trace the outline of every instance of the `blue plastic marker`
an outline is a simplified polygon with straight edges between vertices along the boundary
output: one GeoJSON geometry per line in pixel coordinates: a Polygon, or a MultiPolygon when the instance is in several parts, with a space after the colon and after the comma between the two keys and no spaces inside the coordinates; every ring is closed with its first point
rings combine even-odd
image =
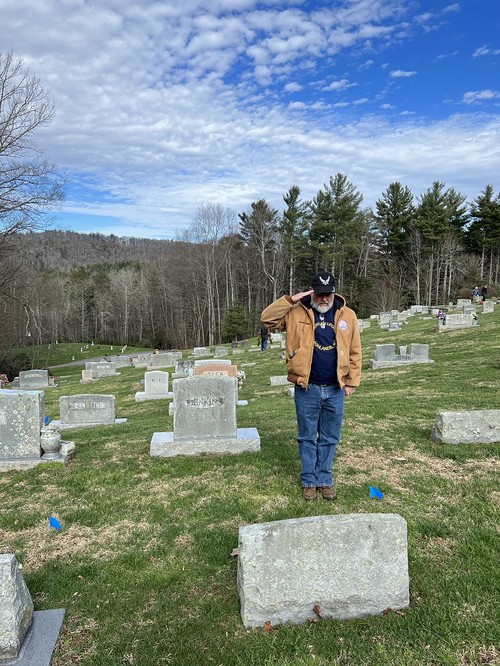
{"type": "Polygon", "coordinates": [[[59,530],[61,529],[61,525],[60,523],[55,517],[51,516],[48,518],[49,528],[54,528],[55,530],[59,530]]]}
{"type": "Polygon", "coordinates": [[[383,499],[384,495],[382,492],[375,487],[374,486],[370,486],[369,491],[370,498],[383,499]]]}

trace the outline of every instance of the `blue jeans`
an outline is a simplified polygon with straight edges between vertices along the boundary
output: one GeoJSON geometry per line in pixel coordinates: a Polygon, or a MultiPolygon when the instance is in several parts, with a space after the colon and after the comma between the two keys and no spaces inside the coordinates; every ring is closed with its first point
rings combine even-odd
{"type": "Polygon", "coordinates": [[[302,487],[320,487],[333,485],[331,471],[335,450],[340,437],[343,414],[344,398],[343,389],[333,386],[322,386],[309,384],[307,390],[295,385],[295,401],[298,429],[297,441],[302,468],[300,479],[302,487]]]}
{"type": "Polygon", "coordinates": [[[266,349],[268,340],[267,337],[263,337],[262,339],[261,337],[261,351],[265,351],[266,349]]]}

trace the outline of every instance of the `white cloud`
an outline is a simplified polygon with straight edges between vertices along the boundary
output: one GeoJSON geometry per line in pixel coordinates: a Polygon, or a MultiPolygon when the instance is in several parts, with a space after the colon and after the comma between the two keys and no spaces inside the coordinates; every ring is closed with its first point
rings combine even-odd
{"type": "MultiPolygon", "coordinates": [[[[500,173],[500,157],[491,147],[499,145],[500,122],[497,116],[461,115],[437,122],[412,117],[411,102],[400,103],[393,89],[388,104],[381,104],[389,64],[380,64],[380,54],[388,47],[400,48],[393,62],[411,62],[402,51],[420,28],[413,20],[414,5],[396,0],[341,0],[308,10],[302,0],[144,0],[140,4],[133,0],[2,0],[1,48],[16,50],[49,90],[57,111],[52,124],[38,132],[39,143],[47,149],[48,157],[67,172],[71,183],[63,211],[72,214],[116,219],[116,227],[106,226],[108,233],[167,236],[188,223],[199,204],[213,201],[240,211],[257,198],[265,197],[280,209],[283,195],[294,182],[301,186],[305,198],[313,196],[335,169],[348,174],[363,193],[369,206],[388,185],[388,175],[397,172],[401,181],[418,190],[429,186],[429,179],[439,178],[475,196],[494,173],[500,173]],[[358,99],[332,104],[332,96],[357,86],[358,99]],[[394,120],[393,109],[408,108],[394,120]],[[290,94],[301,92],[300,98],[290,102],[290,94]]],[[[466,93],[462,99],[467,105],[497,103],[499,93],[486,90],[466,93]]],[[[418,72],[395,69],[388,75],[393,79],[416,76],[418,72]]],[[[443,10],[452,18],[454,4],[443,10]]],[[[496,52],[486,45],[481,47],[491,55],[496,52]]],[[[419,80],[425,76],[419,65],[419,80]]]]}
{"type": "Polygon", "coordinates": [[[394,70],[393,70],[389,73],[390,78],[408,78],[416,75],[417,73],[416,71],[394,70]]]}
{"type": "Polygon", "coordinates": [[[322,88],[322,90],[327,91],[341,91],[355,86],[358,84],[349,82],[346,78],[341,80],[333,81],[328,85],[322,88]]]}
{"type": "Polygon", "coordinates": [[[466,92],[463,97],[463,101],[467,104],[472,104],[481,101],[488,101],[493,100],[500,99],[500,91],[495,91],[488,89],[484,89],[486,90],[466,92]]]}
{"type": "Polygon", "coordinates": [[[303,86],[300,84],[296,82],[291,82],[287,84],[284,87],[285,92],[298,92],[302,90],[303,86]]]}
{"type": "Polygon", "coordinates": [[[500,55],[500,49],[491,49],[486,45],[482,45],[484,46],[480,47],[473,52],[473,58],[489,55],[500,55]]]}

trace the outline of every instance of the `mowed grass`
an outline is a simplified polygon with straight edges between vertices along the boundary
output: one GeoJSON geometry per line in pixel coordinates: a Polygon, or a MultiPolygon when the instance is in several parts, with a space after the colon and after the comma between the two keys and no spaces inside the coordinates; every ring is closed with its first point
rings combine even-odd
{"type": "Polygon", "coordinates": [[[237,408],[238,427],[258,427],[262,452],[231,456],[159,459],[148,456],[152,433],[173,430],[167,401],[134,402],[144,370],[120,368],[121,376],[82,386],[79,382],[81,368],[62,369],[58,387],[45,391],[46,413],[51,418],[59,418],[59,396],[87,392],[116,395],[116,416],[129,419],[125,425],[64,432],[64,438],[76,441],[76,457],[67,465],[45,464],[28,471],[1,473],[1,551],[16,553],[37,609],[66,608],[65,619],[52,666],[137,664],[281,666],[492,665],[500,664],[498,534],[498,445],[435,445],[430,439],[431,428],[440,409],[500,409],[500,307],[494,314],[480,316],[478,329],[436,334],[434,320],[416,316],[400,331],[381,331],[374,325],[362,333],[364,368],[362,386],[346,403],[343,433],[334,464],[338,501],[305,503],[300,496],[294,406],[286,387],[270,387],[269,376],[286,373],[279,349],[234,356],[233,361],[247,373],[240,395],[250,405],[237,408]],[[238,527],[253,523],[306,516],[380,512],[401,514],[408,522],[411,603],[407,611],[349,621],[320,620],[300,626],[278,626],[269,633],[259,629],[246,630],[241,623],[236,583],[238,527]],[[376,343],[428,343],[433,364],[372,371],[367,368],[376,343]],[[48,529],[47,517],[54,514],[63,525],[59,533],[48,529]],[[384,500],[370,500],[369,485],[374,485],[384,493],[384,500]]]}

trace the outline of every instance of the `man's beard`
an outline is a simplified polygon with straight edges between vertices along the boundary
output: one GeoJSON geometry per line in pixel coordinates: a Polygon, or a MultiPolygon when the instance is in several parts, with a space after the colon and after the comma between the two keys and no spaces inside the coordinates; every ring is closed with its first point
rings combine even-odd
{"type": "Polygon", "coordinates": [[[311,300],[311,305],[315,310],[321,314],[324,314],[330,310],[333,306],[333,298],[331,303],[330,304],[316,303],[312,298],[311,300]]]}

